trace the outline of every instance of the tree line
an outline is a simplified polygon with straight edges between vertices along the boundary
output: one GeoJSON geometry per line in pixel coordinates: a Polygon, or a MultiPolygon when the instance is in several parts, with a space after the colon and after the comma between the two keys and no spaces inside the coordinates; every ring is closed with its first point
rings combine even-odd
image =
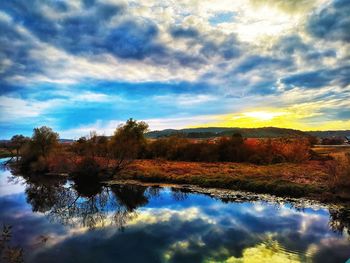
{"type": "Polygon", "coordinates": [[[244,139],[241,134],[236,133],[228,137],[221,137],[216,140],[206,140],[194,141],[190,139],[175,136],[167,138],[163,138],[152,141],[147,144],[145,149],[142,153],[141,158],[150,159],[160,159],[184,161],[205,162],[247,162],[257,164],[270,164],[286,162],[302,162],[308,160],[311,154],[310,142],[308,138],[292,138],[260,139],[244,139]]]}
{"type": "Polygon", "coordinates": [[[125,124],[118,127],[112,136],[99,135],[95,132],[91,132],[88,136],[82,137],[72,143],[59,143],[59,135],[50,128],[45,126],[33,129],[33,134],[31,138],[20,135],[13,136],[7,147],[11,149],[17,157],[17,166],[24,172],[52,172],[56,173],[65,172],[77,175],[92,176],[100,174],[112,175],[123,169],[135,159],[159,159],[181,161],[206,162],[247,162],[257,164],[269,164],[287,162],[302,162],[310,159],[310,140],[306,138],[284,138],[253,140],[243,138],[238,132],[231,136],[205,140],[194,140],[178,136],[149,140],[145,139],[145,134],[148,130],[148,126],[145,122],[129,119],[125,124]]]}

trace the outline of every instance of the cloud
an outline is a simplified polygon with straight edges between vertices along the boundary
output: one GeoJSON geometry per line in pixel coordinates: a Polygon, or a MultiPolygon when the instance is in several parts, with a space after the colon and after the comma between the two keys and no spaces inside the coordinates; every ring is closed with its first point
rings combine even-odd
{"type": "Polygon", "coordinates": [[[298,73],[284,78],[280,81],[285,85],[287,89],[295,87],[314,88],[318,88],[323,87],[329,85],[338,85],[342,87],[347,87],[350,83],[350,66],[345,66],[332,69],[321,69],[314,71],[298,73]]]}
{"type": "MultiPolygon", "coordinates": [[[[11,129],[7,133],[31,125],[38,125],[46,121],[60,131],[87,126],[100,121],[103,126],[114,120],[124,120],[130,117],[148,120],[164,120],[165,126],[158,123],[155,127],[171,127],[170,119],[175,119],[174,127],[185,127],[190,125],[190,117],[195,121],[194,125],[211,122],[213,117],[228,114],[263,108],[268,106],[285,108],[300,103],[299,99],[309,102],[334,99],[345,100],[349,87],[349,46],[346,41],[348,17],[344,14],[348,6],[346,1],[316,0],[312,1],[294,0],[235,1],[225,0],[219,2],[205,1],[162,1],[158,0],[125,2],[108,0],[102,1],[87,0],[77,1],[34,1],[14,0],[0,2],[0,78],[1,82],[0,93],[3,112],[8,116],[13,116],[13,122],[1,112],[0,130],[11,129]],[[9,97],[14,104],[18,99],[19,109],[7,102],[9,97]],[[45,103],[55,100],[51,107],[45,108],[45,103]],[[202,121],[202,116],[209,116],[210,121],[202,121]]],[[[314,128],[316,122],[323,123],[326,117],[336,119],[334,125],[343,127],[345,114],[336,114],[328,108],[319,119],[309,118],[310,123],[314,128]]]]}
{"type": "MultiPolygon", "coordinates": [[[[1,4],[0,8],[10,15],[13,19],[15,24],[20,24],[36,37],[42,42],[63,50],[73,55],[84,56],[90,57],[96,55],[104,55],[108,54],[120,59],[139,60],[150,59],[153,63],[168,64],[174,64],[173,60],[183,66],[193,66],[194,63],[198,64],[204,61],[179,50],[172,50],[159,41],[158,36],[158,26],[148,19],[138,18],[130,16],[124,15],[124,7],[120,5],[100,3],[85,9],[75,10],[67,6],[64,10],[36,1],[30,4],[17,0],[1,4]],[[44,13],[48,8],[51,12],[51,16],[44,13]]],[[[16,36],[11,36],[16,40],[16,36]]],[[[27,53],[24,58],[28,57],[27,53]]]]}
{"type": "Polygon", "coordinates": [[[350,42],[350,15],[349,17],[350,9],[350,2],[347,0],[334,0],[331,4],[324,6],[320,11],[316,11],[311,15],[307,24],[307,29],[310,34],[315,37],[320,38],[331,41],[342,41],[346,43],[350,42]]]}
{"type": "Polygon", "coordinates": [[[275,44],[273,48],[278,50],[287,55],[291,55],[297,52],[305,52],[309,50],[311,48],[306,44],[305,44],[300,36],[296,34],[292,34],[294,35],[289,35],[281,37],[277,43],[275,44]]]}
{"type": "Polygon", "coordinates": [[[313,7],[316,1],[314,0],[249,0],[256,6],[262,6],[266,5],[277,8],[287,13],[305,12],[306,11],[313,7]]]}
{"type": "Polygon", "coordinates": [[[216,42],[209,39],[204,41],[203,42],[200,51],[204,56],[208,57],[212,57],[216,55],[220,56],[226,60],[228,60],[239,57],[242,53],[243,48],[240,45],[240,44],[235,35],[231,34],[231,35],[225,37],[225,39],[221,42],[216,42]]]}
{"type": "Polygon", "coordinates": [[[27,94],[27,98],[23,98],[14,96],[4,95],[0,96],[0,107],[1,111],[0,118],[0,123],[15,120],[26,120],[31,119],[33,120],[38,117],[43,118],[47,117],[49,120],[52,116],[52,112],[57,112],[61,108],[65,108],[73,105],[76,107],[81,104],[87,105],[91,104],[100,103],[115,102],[120,101],[120,98],[116,96],[107,96],[106,94],[87,91],[82,91],[77,93],[66,91],[56,91],[51,98],[46,98],[43,100],[40,98],[35,98],[38,94],[27,94]]]}
{"type": "Polygon", "coordinates": [[[199,36],[199,34],[197,30],[193,28],[185,28],[177,27],[173,27],[171,28],[170,29],[170,33],[173,38],[195,38],[199,36]]]}
{"type": "Polygon", "coordinates": [[[193,107],[194,105],[198,105],[213,101],[218,101],[221,99],[213,95],[199,94],[198,95],[192,94],[182,94],[178,95],[172,94],[168,94],[170,95],[162,95],[154,96],[153,99],[159,103],[169,104],[170,102],[175,105],[177,106],[184,107],[193,107]]]}
{"type": "Polygon", "coordinates": [[[13,19],[5,13],[0,13],[0,25],[1,29],[0,44],[0,79],[4,79],[15,74],[29,75],[34,73],[38,73],[42,72],[40,63],[30,58],[29,51],[36,46],[36,44],[25,29],[21,25],[15,26],[13,23],[13,19]]]}
{"type": "Polygon", "coordinates": [[[153,40],[158,36],[158,31],[157,26],[147,21],[140,23],[136,23],[133,21],[126,21],[116,27],[112,30],[105,40],[107,44],[107,49],[119,57],[124,58],[142,59],[153,56],[162,57],[166,55],[167,51],[165,47],[159,43],[157,43],[153,40]]]}
{"type": "Polygon", "coordinates": [[[0,118],[0,122],[3,122],[11,120],[31,118],[38,117],[49,108],[57,106],[58,100],[37,101],[35,100],[30,101],[19,98],[14,97],[0,96],[0,107],[1,111],[0,118]]]}
{"type": "Polygon", "coordinates": [[[14,21],[20,23],[41,40],[45,42],[49,42],[63,46],[68,50],[82,49],[87,45],[91,45],[94,41],[91,37],[97,37],[101,34],[102,26],[106,26],[112,17],[122,12],[122,6],[116,5],[104,4],[100,3],[91,8],[86,9],[83,13],[68,6],[66,2],[60,1],[50,1],[45,3],[35,0],[30,3],[25,1],[18,0],[1,2],[0,8],[13,17],[14,21]]]}
{"type": "Polygon", "coordinates": [[[255,55],[248,57],[235,68],[235,72],[238,73],[246,73],[253,70],[258,69],[266,69],[266,67],[269,67],[270,69],[275,68],[279,68],[284,67],[282,68],[286,69],[291,66],[292,66],[293,62],[289,60],[285,59],[279,59],[270,57],[266,57],[255,55]]]}

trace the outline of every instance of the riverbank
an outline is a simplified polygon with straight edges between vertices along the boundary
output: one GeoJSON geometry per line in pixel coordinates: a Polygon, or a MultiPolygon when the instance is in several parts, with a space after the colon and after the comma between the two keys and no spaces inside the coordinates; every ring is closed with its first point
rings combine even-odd
{"type": "Polygon", "coordinates": [[[10,151],[9,150],[4,148],[0,148],[0,158],[14,157],[14,154],[10,151]]]}
{"type": "MultiPolygon", "coordinates": [[[[146,183],[189,185],[210,188],[216,188],[240,191],[246,191],[261,194],[270,194],[282,197],[293,197],[298,198],[302,197],[328,203],[332,202],[350,204],[350,186],[348,178],[350,174],[350,161],[346,159],[334,159],[326,157],[319,160],[311,160],[300,163],[292,163],[288,162],[266,165],[257,165],[249,163],[219,162],[193,162],[157,160],[135,160],[127,167],[116,174],[108,170],[108,165],[113,166],[113,161],[108,162],[103,158],[94,158],[94,165],[80,167],[80,180],[85,181],[94,180],[108,182],[115,180],[135,180],[146,183]]],[[[76,178],[78,170],[72,161],[67,162],[68,158],[58,156],[50,160],[48,172],[40,175],[76,178]]],[[[338,152],[336,154],[344,157],[346,153],[338,152]]],[[[327,152],[326,155],[335,156],[335,153],[327,152]]]]}
{"type": "Polygon", "coordinates": [[[204,187],[210,187],[237,190],[243,190],[258,193],[266,193],[280,196],[301,197],[305,197],[325,202],[331,202],[335,201],[350,202],[350,194],[347,192],[331,192],[329,189],[329,176],[327,168],[324,162],[316,161],[310,161],[302,164],[286,163],[262,166],[244,163],[209,163],[187,162],[180,162],[156,160],[137,160],[126,169],[115,176],[115,179],[130,180],[137,180],[143,182],[163,183],[186,184],[194,185],[204,187]]]}

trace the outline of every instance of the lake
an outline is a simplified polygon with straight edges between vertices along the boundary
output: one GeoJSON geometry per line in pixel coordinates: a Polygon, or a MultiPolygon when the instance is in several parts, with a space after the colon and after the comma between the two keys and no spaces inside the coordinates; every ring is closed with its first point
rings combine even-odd
{"type": "Polygon", "coordinates": [[[296,202],[265,196],[250,196],[243,193],[228,195],[203,190],[199,193],[188,188],[164,187],[122,183],[108,186],[95,182],[84,184],[50,176],[26,178],[12,175],[9,170],[4,169],[0,170],[0,224],[12,225],[10,246],[23,249],[24,262],[193,262],[345,262],[350,256],[350,239],[349,234],[350,210],[307,202],[296,202]]]}

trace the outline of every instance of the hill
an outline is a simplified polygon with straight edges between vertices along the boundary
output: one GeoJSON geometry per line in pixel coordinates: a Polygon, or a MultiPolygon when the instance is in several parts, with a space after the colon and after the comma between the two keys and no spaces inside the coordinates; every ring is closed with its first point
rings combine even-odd
{"type": "Polygon", "coordinates": [[[350,137],[350,130],[337,130],[333,131],[313,131],[307,132],[308,134],[321,138],[341,137],[346,137],[344,136],[350,137]]]}
{"type": "Polygon", "coordinates": [[[224,136],[229,136],[235,133],[240,133],[243,137],[254,138],[263,138],[286,137],[297,137],[310,135],[315,136],[320,138],[341,137],[350,136],[350,130],[326,131],[311,131],[305,132],[298,130],[282,128],[271,127],[257,128],[236,128],[214,127],[209,127],[207,128],[198,128],[178,129],[180,130],[172,129],[167,129],[159,131],[152,131],[147,133],[146,136],[148,138],[157,138],[168,137],[172,135],[178,135],[189,138],[210,138],[224,136]]]}
{"type": "Polygon", "coordinates": [[[229,136],[235,133],[240,133],[243,137],[256,138],[263,138],[286,137],[294,137],[307,136],[307,133],[297,130],[281,128],[272,127],[256,128],[235,128],[213,127],[209,127],[207,128],[193,128],[176,130],[174,129],[169,129],[158,131],[152,131],[147,133],[146,136],[148,138],[157,138],[168,137],[172,135],[178,135],[189,138],[210,138],[224,136],[229,136]]]}

